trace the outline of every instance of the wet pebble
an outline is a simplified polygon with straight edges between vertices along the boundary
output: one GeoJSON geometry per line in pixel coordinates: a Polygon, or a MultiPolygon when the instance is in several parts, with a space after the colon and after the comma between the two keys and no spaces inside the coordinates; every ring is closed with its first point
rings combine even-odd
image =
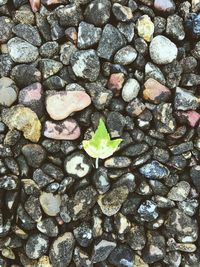
{"type": "Polygon", "coordinates": [[[35,234],[31,235],[27,241],[25,249],[26,251],[27,256],[31,259],[37,259],[44,255],[47,251],[49,246],[49,239],[48,237],[44,235],[39,233],[40,234],[35,234]]]}
{"type": "Polygon", "coordinates": [[[138,96],[138,94],[140,90],[140,85],[138,81],[135,79],[131,78],[127,80],[122,89],[122,97],[125,102],[129,102],[138,96]]]}

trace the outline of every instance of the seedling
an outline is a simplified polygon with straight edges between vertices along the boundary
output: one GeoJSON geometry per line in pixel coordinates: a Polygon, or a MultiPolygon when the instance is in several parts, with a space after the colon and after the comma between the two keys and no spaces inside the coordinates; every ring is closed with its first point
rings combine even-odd
{"type": "Polygon", "coordinates": [[[87,153],[90,156],[96,159],[95,166],[97,169],[98,167],[98,162],[99,158],[102,159],[108,158],[110,156],[116,151],[119,145],[122,141],[122,139],[119,139],[111,140],[110,136],[106,128],[104,121],[101,119],[100,118],[98,127],[97,129],[90,140],[84,140],[82,143],[84,149],[87,153]]]}

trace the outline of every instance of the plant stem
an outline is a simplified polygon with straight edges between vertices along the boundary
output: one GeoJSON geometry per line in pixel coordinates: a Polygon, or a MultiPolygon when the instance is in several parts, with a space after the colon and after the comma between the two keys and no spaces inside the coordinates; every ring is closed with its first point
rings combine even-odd
{"type": "Polygon", "coordinates": [[[99,164],[98,166],[99,158],[96,158],[95,162],[95,166],[97,170],[99,166],[99,164]]]}

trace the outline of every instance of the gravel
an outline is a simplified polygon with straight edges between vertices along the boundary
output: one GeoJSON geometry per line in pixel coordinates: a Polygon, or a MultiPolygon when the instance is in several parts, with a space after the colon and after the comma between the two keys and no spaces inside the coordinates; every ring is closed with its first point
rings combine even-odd
{"type": "Polygon", "coordinates": [[[0,266],[5,267],[154,267],[198,267],[200,262],[199,249],[200,240],[199,233],[200,153],[200,74],[199,70],[200,50],[200,1],[153,0],[23,0],[0,0],[0,239],[0,266]],[[117,149],[106,158],[102,147],[111,150],[118,138],[122,140],[117,149]],[[102,129],[95,135],[100,119],[105,123],[106,131],[102,129]],[[82,140],[90,140],[93,136],[90,149],[85,150],[86,143],[82,140]]]}

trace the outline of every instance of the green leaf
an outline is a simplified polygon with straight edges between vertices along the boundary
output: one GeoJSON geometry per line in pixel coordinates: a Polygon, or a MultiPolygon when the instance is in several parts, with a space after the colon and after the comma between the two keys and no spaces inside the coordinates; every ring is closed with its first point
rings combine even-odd
{"type": "Polygon", "coordinates": [[[122,141],[122,139],[119,139],[111,140],[108,132],[104,123],[102,119],[100,119],[98,127],[96,131],[90,140],[85,140],[82,142],[84,150],[86,151],[88,155],[94,158],[99,158],[104,159],[112,155],[117,149],[119,145],[122,141]]]}

